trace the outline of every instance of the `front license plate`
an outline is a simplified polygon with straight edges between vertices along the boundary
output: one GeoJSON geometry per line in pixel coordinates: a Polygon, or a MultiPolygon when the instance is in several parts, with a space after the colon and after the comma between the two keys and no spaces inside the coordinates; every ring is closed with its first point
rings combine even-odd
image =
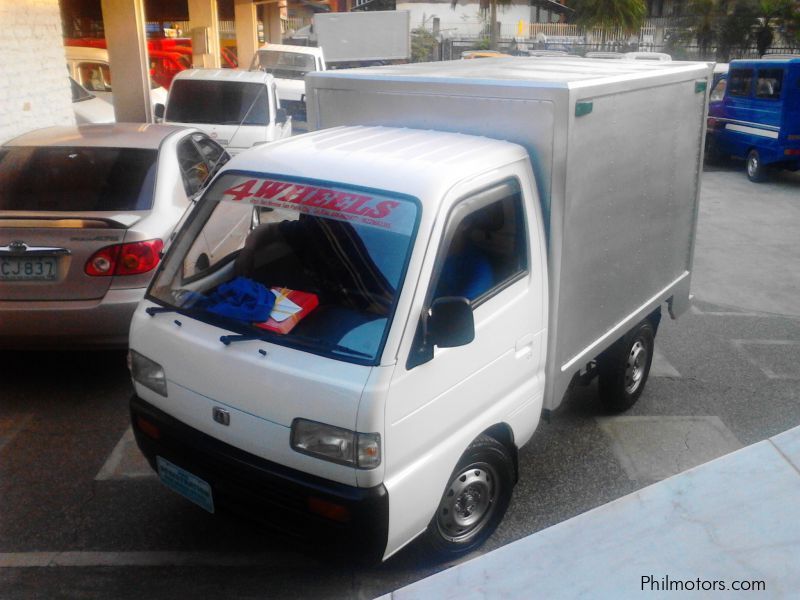
{"type": "Polygon", "coordinates": [[[160,479],[166,486],[199,506],[210,513],[214,513],[214,506],[211,486],[205,481],[161,457],[157,456],[157,466],[160,479]]]}
{"type": "Polygon", "coordinates": [[[35,281],[40,280],[51,281],[57,279],[57,258],[53,257],[0,257],[0,280],[5,281],[35,281]]]}

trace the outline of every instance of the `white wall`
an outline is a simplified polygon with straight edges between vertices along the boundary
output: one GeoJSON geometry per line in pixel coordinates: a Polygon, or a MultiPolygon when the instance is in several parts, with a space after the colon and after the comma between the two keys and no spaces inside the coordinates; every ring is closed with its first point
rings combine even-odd
{"type": "MultiPolygon", "coordinates": [[[[444,37],[472,36],[477,35],[483,30],[484,22],[488,22],[488,11],[481,13],[477,0],[473,2],[460,1],[453,9],[449,0],[437,2],[405,2],[401,0],[397,0],[396,7],[397,11],[406,10],[410,12],[410,26],[412,30],[418,27],[424,27],[430,31],[432,24],[432,18],[437,16],[440,20],[440,31],[444,37]]],[[[517,24],[520,20],[527,22],[535,21],[536,9],[528,5],[527,0],[513,0],[513,4],[506,6],[498,5],[497,14],[497,19],[501,24],[502,35],[514,36],[517,24]]],[[[549,11],[540,10],[540,20],[547,23],[550,17],[549,11]]]]}
{"type": "Polygon", "coordinates": [[[58,0],[0,0],[0,143],[27,131],[51,125],[74,125],[74,118],[63,47],[61,23],[58,0]]]}

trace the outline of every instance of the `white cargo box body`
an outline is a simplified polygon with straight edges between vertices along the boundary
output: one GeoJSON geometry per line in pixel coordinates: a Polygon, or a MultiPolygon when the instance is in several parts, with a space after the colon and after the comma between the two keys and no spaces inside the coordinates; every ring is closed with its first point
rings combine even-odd
{"type": "Polygon", "coordinates": [[[322,47],[327,63],[384,60],[407,60],[411,57],[410,42],[410,11],[365,11],[363,12],[319,13],[314,16],[314,30],[318,47],[322,47]]]}
{"type": "Polygon", "coordinates": [[[527,148],[537,180],[547,232],[550,300],[544,410],[557,408],[575,373],[662,303],[667,301],[674,318],[688,307],[705,129],[706,87],[712,70],[706,63],[645,63],[563,58],[505,58],[394,66],[315,73],[307,78],[309,125],[315,129],[346,125],[379,125],[450,131],[507,140],[527,148]]]}

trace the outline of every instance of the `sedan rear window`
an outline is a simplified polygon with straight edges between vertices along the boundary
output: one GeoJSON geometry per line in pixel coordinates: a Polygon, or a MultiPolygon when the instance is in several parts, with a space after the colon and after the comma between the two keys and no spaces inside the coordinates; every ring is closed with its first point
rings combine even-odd
{"type": "Polygon", "coordinates": [[[0,210],[49,211],[66,211],[70,212],[99,211],[147,210],[152,207],[157,154],[156,150],[120,148],[72,147],[9,147],[0,152],[0,210]]]}

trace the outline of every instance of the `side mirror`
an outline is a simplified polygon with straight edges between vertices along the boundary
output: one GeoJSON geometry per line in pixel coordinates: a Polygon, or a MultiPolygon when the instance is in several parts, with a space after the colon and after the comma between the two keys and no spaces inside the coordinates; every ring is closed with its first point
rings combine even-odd
{"type": "Polygon", "coordinates": [[[445,348],[465,345],[474,340],[474,319],[470,301],[464,297],[442,297],[435,300],[428,314],[424,314],[418,323],[414,341],[405,368],[410,369],[428,362],[434,358],[434,346],[445,348]]]}
{"type": "Polygon", "coordinates": [[[434,300],[428,320],[429,344],[445,348],[463,346],[473,341],[475,336],[474,318],[470,301],[464,297],[442,297],[434,300]]]}
{"type": "Polygon", "coordinates": [[[162,120],[163,120],[165,113],[165,107],[162,103],[158,103],[154,105],[154,114],[155,118],[162,120]]]}
{"type": "Polygon", "coordinates": [[[281,124],[285,123],[287,120],[287,112],[285,108],[278,108],[276,114],[276,123],[281,124]]]}

